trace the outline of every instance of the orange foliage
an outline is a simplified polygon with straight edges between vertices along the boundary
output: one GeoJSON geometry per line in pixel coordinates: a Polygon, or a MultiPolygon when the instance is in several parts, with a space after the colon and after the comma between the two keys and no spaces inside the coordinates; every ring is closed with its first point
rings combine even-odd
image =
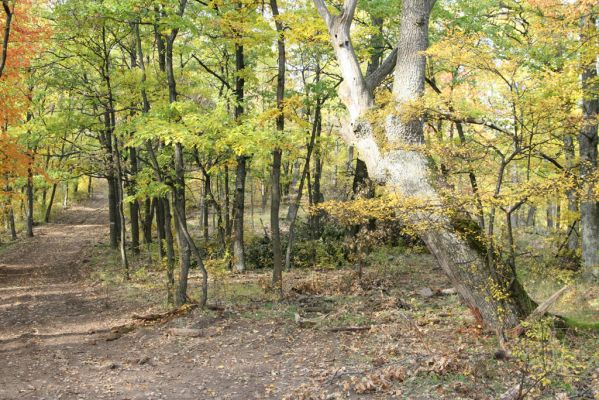
{"type": "Polygon", "coordinates": [[[30,167],[31,167],[32,158],[28,152],[25,152],[15,139],[10,137],[5,133],[0,133],[0,140],[0,195],[5,194],[11,194],[6,191],[10,186],[12,181],[17,177],[22,176],[26,176],[30,167]]]}
{"type": "MultiPolygon", "coordinates": [[[[25,82],[31,64],[31,60],[42,51],[44,39],[48,37],[48,30],[44,27],[41,19],[33,13],[40,9],[39,0],[16,0],[7,2],[13,14],[8,44],[6,64],[0,80],[0,126],[2,130],[6,130],[7,126],[15,123],[21,120],[29,102],[25,82]]],[[[4,10],[0,7],[0,30],[3,40],[6,21],[4,10]]]]}
{"type": "Polygon", "coordinates": [[[4,1],[0,10],[0,31],[2,35],[0,39],[0,47],[4,42],[5,29],[8,19],[3,5],[7,5],[12,16],[6,52],[5,66],[0,78],[0,195],[11,194],[6,192],[15,178],[27,175],[28,171],[32,166],[32,156],[13,138],[7,132],[9,126],[22,122],[30,102],[26,80],[30,71],[32,59],[42,52],[44,40],[48,37],[48,31],[43,25],[41,19],[33,13],[40,8],[41,3],[37,0],[15,0],[13,1],[4,1]]]}

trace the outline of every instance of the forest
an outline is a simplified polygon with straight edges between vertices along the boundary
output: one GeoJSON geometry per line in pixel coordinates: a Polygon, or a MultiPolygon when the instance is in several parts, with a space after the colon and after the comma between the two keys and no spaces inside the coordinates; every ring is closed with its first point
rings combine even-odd
{"type": "Polygon", "coordinates": [[[0,27],[0,399],[599,399],[599,3],[586,0],[1,0],[0,27]]]}

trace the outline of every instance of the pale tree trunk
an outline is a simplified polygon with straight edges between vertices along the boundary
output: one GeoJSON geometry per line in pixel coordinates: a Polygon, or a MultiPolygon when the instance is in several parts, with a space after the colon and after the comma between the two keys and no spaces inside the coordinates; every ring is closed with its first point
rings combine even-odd
{"type": "Polygon", "coordinates": [[[582,42],[591,42],[589,54],[583,54],[583,69],[582,78],[583,100],[582,104],[583,112],[583,125],[579,134],[580,168],[580,176],[584,186],[580,205],[582,240],[582,262],[583,274],[588,278],[599,278],[599,203],[594,195],[594,181],[590,179],[597,170],[598,164],[598,145],[599,141],[597,119],[599,115],[599,100],[597,78],[597,63],[596,19],[587,15],[583,19],[583,27],[582,42]]]}
{"type": "MultiPolygon", "coordinates": [[[[397,117],[389,117],[384,123],[387,143],[398,145],[394,149],[383,153],[375,139],[373,123],[367,119],[366,114],[373,104],[372,88],[378,84],[389,70],[389,64],[386,59],[379,69],[365,78],[356,59],[349,34],[357,0],[346,0],[341,14],[336,16],[330,15],[323,0],[314,0],[319,12],[326,22],[344,80],[338,94],[349,111],[351,129],[343,134],[360,151],[360,157],[367,165],[371,178],[385,182],[389,192],[402,196],[428,200],[430,204],[441,210],[445,207],[434,185],[429,163],[425,155],[419,151],[424,142],[423,125],[421,119],[413,119],[403,122],[397,117]]],[[[498,329],[517,325],[522,317],[526,316],[534,306],[518,282],[513,269],[488,264],[483,245],[475,238],[461,233],[459,227],[467,223],[469,228],[479,226],[471,221],[453,222],[440,213],[427,213],[412,211],[408,217],[443,270],[448,276],[468,307],[490,327],[498,329]]],[[[428,21],[434,0],[404,0],[395,72],[394,94],[399,110],[408,102],[418,98],[424,90],[426,60],[422,53],[428,47],[428,21]]]]}

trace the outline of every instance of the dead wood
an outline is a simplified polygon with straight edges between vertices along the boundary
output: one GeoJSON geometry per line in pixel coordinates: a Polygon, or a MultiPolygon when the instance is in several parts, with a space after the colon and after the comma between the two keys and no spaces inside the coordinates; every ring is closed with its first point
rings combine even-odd
{"type": "Polygon", "coordinates": [[[337,327],[327,328],[326,331],[331,332],[350,332],[369,331],[371,328],[371,326],[339,326],[337,327]]]}
{"type": "Polygon", "coordinates": [[[167,334],[175,336],[181,336],[186,337],[195,338],[203,336],[203,334],[202,330],[198,329],[188,328],[172,328],[168,330],[167,329],[167,334]]]}
{"type": "MultiPolygon", "coordinates": [[[[523,322],[530,323],[537,321],[543,317],[548,311],[559,299],[569,288],[569,286],[564,286],[539,305],[523,322]]],[[[520,336],[525,330],[523,323],[517,324],[517,326],[510,330],[510,336],[515,337],[520,336]]]]}

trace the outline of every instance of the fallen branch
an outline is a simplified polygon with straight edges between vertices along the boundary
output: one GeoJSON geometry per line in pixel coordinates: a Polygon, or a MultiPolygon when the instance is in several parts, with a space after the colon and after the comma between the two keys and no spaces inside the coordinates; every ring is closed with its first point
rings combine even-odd
{"type": "Polygon", "coordinates": [[[326,331],[331,332],[352,332],[367,331],[371,329],[371,326],[341,326],[337,327],[327,328],[326,331]]]}
{"type": "Polygon", "coordinates": [[[136,320],[149,321],[155,321],[161,319],[165,317],[167,313],[162,313],[160,314],[152,314],[142,315],[134,314],[133,313],[132,318],[136,320]]]}
{"type": "Polygon", "coordinates": [[[133,314],[132,317],[135,320],[146,322],[164,321],[173,317],[178,316],[184,315],[198,306],[197,304],[186,304],[184,306],[167,311],[163,313],[154,313],[143,315],[137,314],[133,314]]]}
{"type": "Polygon", "coordinates": [[[295,322],[299,325],[300,328],[306,328],[315,326],[320,319],[312,320],[301,317],[300,315],[296,313],[294,317],[295,318],[295,322]]]}
{"type": "Polygon", "coordinates": [[[523,333],[525,329],[522,323],[529,323],[537,321],[543,317],[548,311],[559,299],[569,288],[569,286],[564,286],[543,302],[521,323],[517,326],[510,330],[510,336],[515,337],[519,336],[523,333]]]}

